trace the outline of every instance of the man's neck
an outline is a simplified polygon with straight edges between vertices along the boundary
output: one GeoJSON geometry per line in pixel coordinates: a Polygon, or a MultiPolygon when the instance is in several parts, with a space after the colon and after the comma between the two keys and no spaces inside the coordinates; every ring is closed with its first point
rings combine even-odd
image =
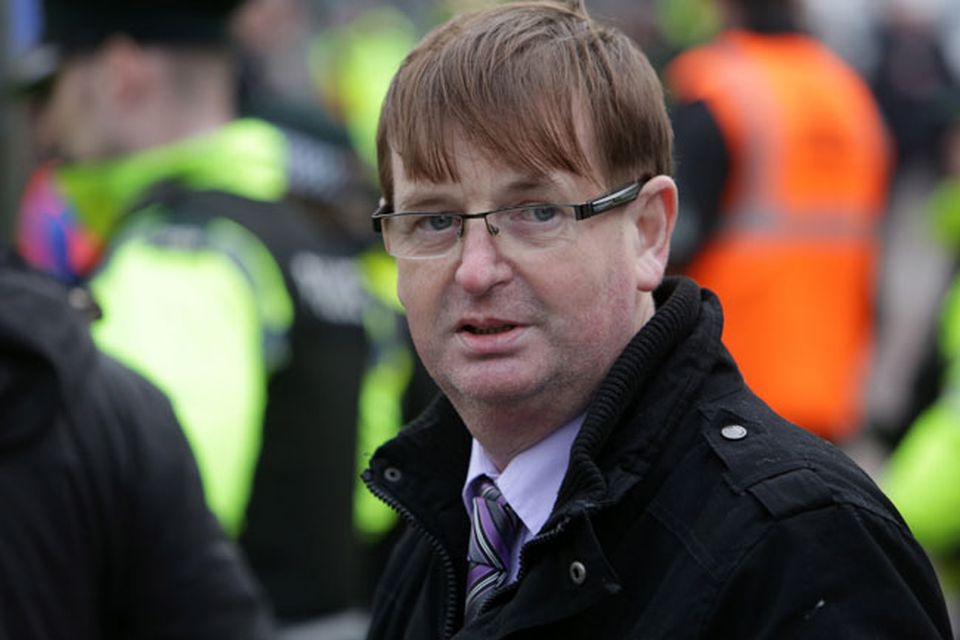
{"type": "Polygon", "coordinates": [[[542,406],[518,408],[478,406],[450,399],[473,437],[482,445],[489,458],[499,470],[503,470],[515,456],[533,446],[584,411],[586,404],[586,400],[575,407],[542,406]]]}
{"type": "Polygon", "coordinates": [[[233,106],[226,101],[214,100],[207,101],[197,101],[191,109],[157,109],[155,113],[145,113],[144,122],[151,122],[152,126],[133,127],[128,151],[135,153],[148,149],[164,146],[211,133],[231,121],[234,116],[233,106]]]}

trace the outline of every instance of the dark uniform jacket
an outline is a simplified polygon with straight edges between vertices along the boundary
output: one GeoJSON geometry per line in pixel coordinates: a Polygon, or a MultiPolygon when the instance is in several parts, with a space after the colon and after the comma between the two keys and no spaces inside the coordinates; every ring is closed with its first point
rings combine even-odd
{"type": "Polygon", "coordinates": [[[396,508],[409,523],[378,590],[370,639],[432,638],[670,638],[950,638],[949,623],[936,578],[924,554],[893,507],[870,479],[837,449],[784,421],[748,390],[720,340],[722,315],[716,298],[687,279],[670,280],[656,292],[657,312],[623,352],[594,396],[582,428],[571,449],[569,467],[551,516],[539,534],[522,549],[519,581],[494,593],[476,620],[462,630],[468,523],[461,495],[470,449],[470,436],[447,401],[442,399],[374,456],[365,478],[372,490],[396,508]]]}
{"type": "Polygon", "coordinates": [[[231,219],[253,233],[266,247],[283,273],[285,287],[293,302],[294,317],[285,337],[285,362],[270,373],[263,420],[262,443],[243,529],[238,541],[266,589],[279,618],[307,617],[339,610],[356,603],[360,546],[352,526],[352,497],[358,470],[354,463],[358,399],[368,348],[360,316],[352,312],[363,293],[358,281],[341,276],[342,322],[327,315],[332,303],[317,303],[325,294],[318,293],[332,277],[321,275],[355,263],[345,246],[314,232],[292,209],[279,202],[260,202],[221,192],[198,192],[172,189],[156,199],[167,213],[166,224],[186,224],[201,228],[217,218],[231,219]]]}
{"type": "MultiPolygon", "coordinates": [[[[144,234],[159,248],[183,242],[188,233],[199,246],[210,240],[212,227],[226,219],[237,224],[261,243],[277,266],[283,281],[274,282],[252,275],[249,282],[260,300],[289,295],[293,312],[290,325],[280,332],[264,331],[264,351],[281,353],[268,371],[261,440],[244,523],[237,540],[269,598],[279,620],[293,620],[326,614],[365,602],[363,547],[353,527],[353,497],[359,471],[356,464],[358,401],[363,375],[372,356],[363,325],[363,313],[372,303],[361,282],[352,248],[332,237],[316,233],[303,216],[282,201],[259,201],[222,191],[197,191],[171,182],[152,189],[121,228],[120,234],[147,219],[152,227],[144,234]],[[277,284],[284,290],[270,290],[277,284]]],[[[217,250],[233,258],[241,272],[255,274],[259,259],[240,248],[215,244],[217,250]]],[[[183,424],[188,433],[206,425],[183,424]]]]}
{"type": "Polygon", "coordinates": [[[58,166],[55,183],[77,218],[92,228],[98,220],[107,251],[88,283],[104,314],[92,328],[99,347],[162,388],[170,399],[196,456],[210,506],[229,535],[235,536],[282,623],[312,619],[370,603],[374,578],[382,567],[381,548],[395,521],[391,512],[369,496],[358,477],[370,452],[399,431],[403,400],[424,407],[407,389],[414,365],[402,316],[375,291],[367,254],[317,218],[314,225],[286,192],[297,170],[282,131],[257,119],[240,119],[202,136],[147,150],[109,162],[58,166]]]}
{"type": "Polygon", "coordinates": [[[151,385],[93,348],[86,322],[67,302],[68,293],[61,285],[14,264],[0,248],[0,640],[213,640],[258,640],[270,637],[267,614],[250,574],[205,505],[196,466],[167,400],[151,385]]]}

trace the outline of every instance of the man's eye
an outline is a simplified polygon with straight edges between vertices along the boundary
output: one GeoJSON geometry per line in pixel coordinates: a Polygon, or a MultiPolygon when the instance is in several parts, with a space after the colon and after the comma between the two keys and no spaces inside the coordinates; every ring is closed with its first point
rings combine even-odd
{"type": "Polygon", "coordinates": [[[430,215],[422,217],[418,226],[421,230],[434,232],[448,230],[455,224],[455,217],[451,215],[430,215]]]}
{"type": "Polygon", "coordinates": [[[561,217],[562,213],[558,206],[545,204],[546,205],[536,205],[522,208],[522,217],[525,222],[540,223],[552,221],[561,217]]]}

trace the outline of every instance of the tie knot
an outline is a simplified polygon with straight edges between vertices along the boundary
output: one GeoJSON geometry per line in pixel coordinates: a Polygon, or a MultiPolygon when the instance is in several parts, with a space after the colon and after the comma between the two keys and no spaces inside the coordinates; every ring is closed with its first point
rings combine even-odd
{"type": "Polygon", "coordinates": [[[488,477],[484,475],[477,479],[476,499],[479,498],[497,503],[502,506],[509,508],[504,497],[495,483],[488,477]]]}
{"type": "Polygon", "coordinates": [[[474,508],[473,517],[477,524],[487,531],[495,532],[498,539],[508,543],[512,541],[520,523],[517,515],[508,503],[495,483],[488,476],[481,476],[477,481],[476,495],[473,500],[474,508]]]}

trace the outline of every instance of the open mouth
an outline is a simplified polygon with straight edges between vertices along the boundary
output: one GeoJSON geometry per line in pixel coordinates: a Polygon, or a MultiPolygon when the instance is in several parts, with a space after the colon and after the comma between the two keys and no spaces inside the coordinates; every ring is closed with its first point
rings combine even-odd
{"type": "Polygon", "coordinates": [[[507,324],[503,325],[486,327],[478,327],[471,325],[464,325],[463,330],[475,335],[492,335],[507,332],[515,328],[515,325],[507,324]]]}

